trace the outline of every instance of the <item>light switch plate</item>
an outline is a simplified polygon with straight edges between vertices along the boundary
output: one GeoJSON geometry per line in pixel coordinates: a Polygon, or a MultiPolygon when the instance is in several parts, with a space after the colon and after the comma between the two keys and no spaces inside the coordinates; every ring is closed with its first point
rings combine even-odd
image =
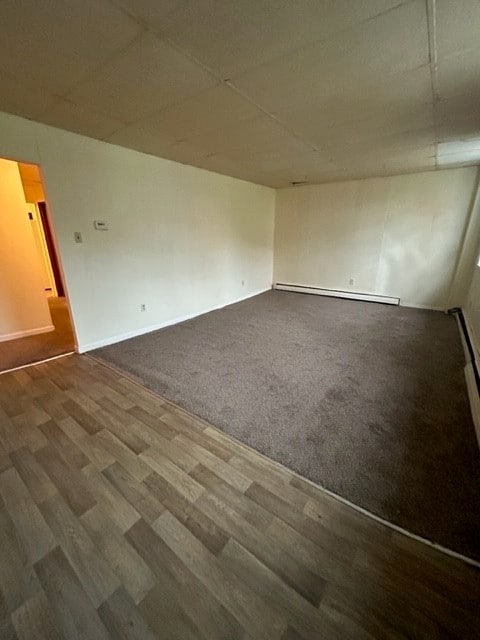
{"type": "Polygon", "coordinates": [[[83,242],[81,232],[76,231],[75,233],[74,231],[74,237],[75,243],[81,243],[83,242]]]}

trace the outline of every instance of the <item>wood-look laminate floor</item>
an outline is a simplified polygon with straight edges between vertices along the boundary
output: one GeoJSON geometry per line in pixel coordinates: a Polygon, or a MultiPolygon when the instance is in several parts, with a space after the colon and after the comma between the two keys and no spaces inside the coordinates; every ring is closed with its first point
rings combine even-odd
{"type": "Polygon", "coordinates": [[[0,376],[0,639],[127,639],[204,640],[402,638],[480,638],[480,571],[374,521],[284,469],[89,358],[73,356],[0,376]]]}

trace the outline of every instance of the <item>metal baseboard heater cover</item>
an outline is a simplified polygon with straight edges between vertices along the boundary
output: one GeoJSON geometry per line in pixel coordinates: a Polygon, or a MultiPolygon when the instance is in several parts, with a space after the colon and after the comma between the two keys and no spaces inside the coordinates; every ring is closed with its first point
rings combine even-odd
{"type": "Polygon", "coordinates": [[[477,359],[475,351],[465,319],[462,308],[458,307],[453,307],[446,312],[450,315],[457,315],[459,319],[460,324],[468,351],[473,369],[476,384],[478,393],[480,394],[480,374],[477,363],[477,359]]]}
{"type": "Polygon", "coordinates": [[[273,286],[274,289],[286,291],[319,295],[330,297],[334,297],[366,301],[398,306],[400,302],[399,298],[395,297],[378,295],[351,291],[344,291],[307,286],[281,283],[275,283],[273,286]]]}

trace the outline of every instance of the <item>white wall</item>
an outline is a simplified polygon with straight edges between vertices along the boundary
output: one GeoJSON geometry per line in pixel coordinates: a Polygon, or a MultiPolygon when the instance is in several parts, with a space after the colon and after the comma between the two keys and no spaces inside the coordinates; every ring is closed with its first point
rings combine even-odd
{"type": "Polygon", "coordinates": [[[0,342],[53,329],[52,321],[42,280],[40,257],[37,251],[31,227],[17,163],[0,158],[0,338],[0,342]]]}
{"type": "Polygon", "coordinates": [[[472,246],[465,252],[460,252],[471,207],[477,169],[470,167],[457,169],[285,189],[277,191],[276,208],[274,281],[285,283],[364,292],[400,297],[403,305],[443,308],[463,304],[471,274],[472,246]]]}
{"type": "Polygon", "coordinates": [[[478,353],[478,360],[480,363],[480,266],[477,265],[480,261],[480,166],[479,169],[476,192],[472,208],[472,214],[469,227],[466,236],[466,246],[470,245],[472,248],[472,258],[470,261],[470,272],[471,276],[469,286],[464,305],[464,313],[473,339],[474,345],[478,353]]]}
{"type": "Polygon", "coordinates": [[[0,114],[0,155],[28,162],[40,163],[55,229],[79,346],[83,350],[143,332],[226,304],[269,288],[272,282],[275,191],[268,188],[114,146],[5,114],[0,114]],[[94,231],[93,221],[97,219],[109,221],[110,231],[94,231]],[[74,230],[83,234],[83,244],[74,244],[74,230]],[[147,304],[147,312],[140,312],[140,303],[147,304]]]}

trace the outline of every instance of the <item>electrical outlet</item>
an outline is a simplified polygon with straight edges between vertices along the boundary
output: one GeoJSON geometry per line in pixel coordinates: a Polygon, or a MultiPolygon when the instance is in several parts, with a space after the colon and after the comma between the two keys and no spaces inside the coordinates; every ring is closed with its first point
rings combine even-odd
{"type": "Polygon", "coordinates": [[[355,283],[355,279],[351,277],[349,281],[350,286],[351,285],[354,285],[355,283]]]}
{"type": "Polygon", "coordinates": [[[140,308],[141,312],[145,312],[146,310],[146,304],[142,303],[140,306],[140,308]]]}

